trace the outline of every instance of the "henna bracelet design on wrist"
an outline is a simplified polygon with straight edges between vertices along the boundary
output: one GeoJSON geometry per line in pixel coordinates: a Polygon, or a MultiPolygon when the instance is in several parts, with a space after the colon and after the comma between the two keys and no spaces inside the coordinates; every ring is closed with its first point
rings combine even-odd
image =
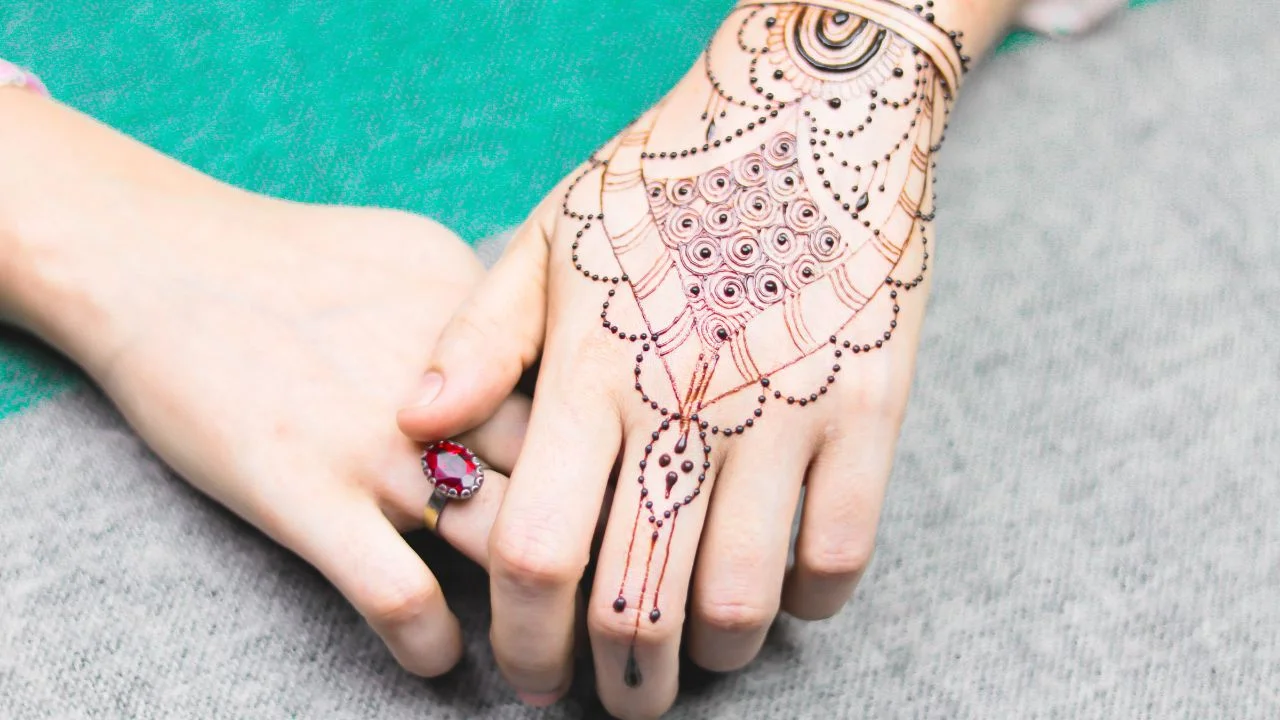
{"type": "Polygon", "coordinates": [[[927,226],[933,218],[934,154],[942,143],[947,113],[969,60],[962,52],[961,34],[937,27],[931,2],[908,8],[888,0],[812,0],[808,2],[741,2],[711,41],[696,67],[674,92],[598,152],[567,188],[562,215],[579,224],[569,255],[576,273],[609,287],[600,312],[602,328],[635,349],[634,390],[655,415],[656,426],[638,464],[639,497],[623,576],[612,610],[635,612],[635,631],[623,681],[634,688],[643,681],[634,653],[640,623],[660,621],[659,597],[680,509],[698,501],[712,467],[712,438],[741,435],[758,423],[771,400],[804,407],[826,396],[849,356],[870,353],[890,341],[897,326],[901,295],[921,284],[928,266],[927,226]],[[830,355],[817,386],[795,395],[777,388],[772,376],[825,349],[830,355]],[[869,338],[841,337],[873,301],[890,306],[886,328],[869,338]],[[644,326],[639,332],[622,328],[610,315],[621,289],[633,297],[644,326]],[[720,400],[756,395],[745,418],[713,424],[708,413],[720,400]],[[918,267],[905,281],[897,273],[908,250],[918,267]],[[604,274],[589,268],[588,255],[619,268],[604,274]],[[638,593],[627,593],[632,572],[640,572],[638,593]],[[648,389],[649,374],[665,375],[667,382],[648,389]]]}

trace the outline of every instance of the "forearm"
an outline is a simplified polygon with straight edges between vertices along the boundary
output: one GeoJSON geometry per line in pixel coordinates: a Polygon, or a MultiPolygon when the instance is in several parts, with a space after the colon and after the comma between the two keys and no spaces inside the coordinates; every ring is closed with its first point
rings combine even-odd
{"type": "Polygon", "coordinates": [[[214,191],[223,193],[225,186],[76,111],[27,91],[0,87],[0,138],[7,139],[0,168],[0,321],[18,324],[61,346],[63,335],[93,322],[88,316],[97,298],[128,278],[104,277],[98,269],[105,253],[128,253],[134,249],[129,240],[140,236],[145,228],[172,221],[174,203],[214,191]]]}

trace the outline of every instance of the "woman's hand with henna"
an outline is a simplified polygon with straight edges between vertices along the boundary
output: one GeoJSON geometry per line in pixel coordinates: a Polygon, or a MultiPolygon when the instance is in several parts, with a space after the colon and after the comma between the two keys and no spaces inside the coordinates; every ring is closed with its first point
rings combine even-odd
{"type": "MultiPolygon", "coordinates": [[[[831,616],[848,600],[869,559],[908,392],[925,304],[932,247],[934,155],[968,58],[942,23],[962,20],[953,3],[914,7],[884,0],[818,0],[809,4],[740,2],[681,84],[561,184],[524,225],[491,276],[444,332],[428,376],[440,393],[399,415],[402,430],[419,440],[443,437],[484,419],[539,355],[541,367],[528,436],[490,540],[494,651],[508,679],[531,703],[550,702],[569,687],[575,601],[612,471],[618,472],[586,612],[600,695],[611,712],[627,718],[661,715],[675,698],[681,633],[694,662],[719,672],[740,668],[754,657],[779,609],[809,620],[831,616]],[[803,514],[792,567],[787,567],[790,532],[798,507],[803,514]]],[[[990,18],[979,32],[993,35],[1007,11],[990,18]]]]}

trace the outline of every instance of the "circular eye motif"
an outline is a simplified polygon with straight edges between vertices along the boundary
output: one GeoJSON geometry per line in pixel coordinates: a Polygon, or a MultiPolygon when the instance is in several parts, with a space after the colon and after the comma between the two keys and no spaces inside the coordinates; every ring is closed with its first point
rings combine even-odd
{"type": "Polygon", "coordinates": [[[646,192],[650,203],[655,209],[663,207],[667,204],[665,189],[664,183],[657,181],[650,181],[646,186],[646,192]]]}
{"type": "Polygon", "coordinates": [[[743,231],[725,239],[724,256],[729,266],[740,273],[749,273],[765,259],[765,254],[762,249],[758,238],[749,231],[743,231]]]}
{"type": "Polygon", "coordinates": [[[715,204],[707,207],[703,213],[704,225],[708,233],[715,235],[722,236],[729,234],[738,224],[733,207],[727,204],[715,204]]]}
{"type": "Polygon", "coordinates": [[[801,183],[797,167],[791,166],[773,173],[768,182],[769,189],[773,197],[779,200],[785,201],[795,197],[800,193],[801,183]]]}
{"type": "Polygon", "coordinates": [[[765,252],[770,259],[779,264],[786,265],[798,256],[804,250],[804,243],[791,228],[784,226],[776,226],[764,232],[761,236],[761,243],[765,252]]]}
{"type": "Polygon", "coordinates": [[[666,231],[665,239],[670,238],[678,243],[691,240],[702,230],[702,216],[690,207],[677,207],[665,219],[666,231]]]}
{"type": "Polygon", "coordinates": [[[738,216],[745,224],[757,227],[776,224],[775,216],[777,207],[776,203],[766,188],[762,187],[757,187],[746,190],[735,197],[734,203],[738,216]]]}
{"type": "Polygon", "coordinates": [[[708,274],[721,264],[722,256],[720,245],[715,239],[705,235],[701,235],[691,241],[680,246],[681,259],[685,267],[698,274],[708,274]]]}
{"type": "Polygon", "coordinates": [[[668,182],[666,189],[668,200],[673,204],[678,206],[687,204],[696,199],[696,188],[693,180],[683,178],[674,180],[668,182]]]}
{"type": "Polygon", "coordinates": [[[780,270],[772,266],[765,266],[760,268],[748,279],[747,283],[750,301],[759,308],[763,309],[782,300],[785,290],[786,283],[780,270]]]}
{"type": "Polygon", "coordinates": [[[762,184],[766,181],[768,165],[763,156],[755,152],[751,152],[733,164],[733,172],[735,180],[740,184],[747,187],[752,187],[762,184]]]}
{"type": "Polygon", "coordinates": [[[843,249],[839,233],[831,226],[821,226],[809,236],[808,249],[817,259],[823,262],[830,261],[838,257],[843,249]]]}
{"type": "Polygon", "coordinates": [[[796,140],[793,134],[786,132],[776,135],[764,146],[763,157],[774,169],[788,166],[796,161],[796,140]]]}
{"type": "Polygon", "coordinates": [[[814,203],[807,197],[801,197],[790,203],[787,208],[786,217],[787,223],[799,233],[806,233],[818,226],[821,220],[820,212],[814,203]]]}
{"type": "Polygon", "coordinates": [[[724,202],[729,198],[736,188],[732,173],[727,167],[722,166],[713,169],[702,175],[698,181],[698,187],[703,197],[710,203],[714,204],[724,202]]]}
{"type": "Polygon", "coordinates": [[[821,268],[816,259],[808,255],[804,255],[786,267],[785,272],[786,285],[790,290],[797,291],[820,278],[821,268]]]}
{"type": "Polygon", "coordinates": [[[706,301],[717,311],[727,316],[735,315],[751,310],[751,306],[748,302],[748,291],[743,276],[737,273],[721,271],[706,280],[707,292],[706,301]]]}
{"type": "Polygon", "coordinates": [[[719,347],[729,340],[736,328],[726,317],[713,313],[709,313],[702,318],[698,327],[698,331],[703,343],[710,347],[719,347]]]}

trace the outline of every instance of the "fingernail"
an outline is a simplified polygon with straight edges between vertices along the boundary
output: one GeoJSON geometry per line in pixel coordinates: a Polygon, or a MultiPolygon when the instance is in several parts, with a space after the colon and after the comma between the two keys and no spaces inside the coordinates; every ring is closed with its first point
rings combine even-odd
{"type": "Polygon", "coordinates": [[[531,706],[540,708],[549,706],[555,703],[558,699],[559,695],[552,693],[544,693],[540,694],[517,692],[518,697],[526,704],[531,706]]]}
{"type": "Polygon", "coordinates": [[[443,375],[435,371],[430,371],[424,375],[420,383],[416,397],[412,402],[412,407],[420,408],[429,406],[437,397],[443,388],[444,380],[443,375]]]}

